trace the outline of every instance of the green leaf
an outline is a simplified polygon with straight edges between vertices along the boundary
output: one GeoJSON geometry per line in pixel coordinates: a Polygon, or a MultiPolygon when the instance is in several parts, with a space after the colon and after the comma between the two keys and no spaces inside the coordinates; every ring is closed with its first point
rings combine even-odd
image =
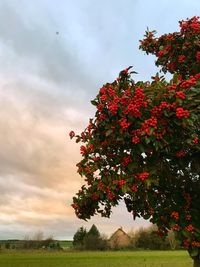
{"type": "Polygon", "coordinates": [[[128,190],[128,186],[127,185],[123,185],[122,188],[121,188],[123,193],[126,194],[128,190]]]}
{"type": "Polygon", "coordinates": [[[146,221],[147,220],[151,217],[149,214],[144,214],[143,217],[146,221]]]}
{"type": "Polygon", "coordinates": [[[112,133],[114,132],[112,131],[114,130],[110,129],[106,131],[106,136],[108,136],[112,133]]]}
{"type": "Polygon", "coordinates": [[[184,230],[183,229],[182,233],[185,237],[189,238],[191,235],[188,231],[184,230]]]}
{"type": "Polygon", "coordinates": [[[169,222],[169,226],[172,227],[176,225],[178,223],[173,220],[170,220],[169,222]]]}
{"type": "Polygon", "coordinates": [[[153,180],[151,179],[147,179],[146,182],[147,188],[149,188],[153,182],[153,180]]]}
{"type": "Polygon", "coordinates": [[[177,83],[178,81],[178,74],[176,72],[173,77],[173,83],[177,83]]]}
{"type": "Polygon", "coordinates": [[[151,139],[147,137],[145,139],[146,144],[149,144],[151,141],[151,139]]]}
{"type": "Polygon", "coordinates": [[[160,144],[162,144],[158,141],[154,143],[154,144],[156,151],[158,151],[160,147],[160,144]]]}
{"type": "Polygon", "coordinates": [[[163,113],[166,117],[169,117],[169,114],[168,113],[164,108],[163,113]]]}
{"type": "Polygon", "coordinates": [[[93,100],[91,102],[92,105],[96,106],[98,103],[97,101],[93,100]]]}
{"type": "Polygon", "coordinates": [[[198,248],[192,248],[189,252],[190,256],[193,257],[197,256],[199,253],[199,252],[198,248]]]}
{"type": "Polygon", "coordinates": [[[138,147],[141,152],[144,152],[144,148],[142,144],[140,143],[139,142],[138,147]]]}
{"type": "Polygon", "coordinates": [[[199,88],[196,88],[192,87],[191,86],[190,91],[197,93],[199,93],[199,88]]]}
{"type": "Polygon", "coordinates": [[[154,131],[154,127],[150,127],[150,136],[154,131]]]}
{"type": "Polygon", "coordinates": [[[129,162],[128,168],[131,172],[138,164],[137,162],[131,162],[130,164],[129,162]]]}

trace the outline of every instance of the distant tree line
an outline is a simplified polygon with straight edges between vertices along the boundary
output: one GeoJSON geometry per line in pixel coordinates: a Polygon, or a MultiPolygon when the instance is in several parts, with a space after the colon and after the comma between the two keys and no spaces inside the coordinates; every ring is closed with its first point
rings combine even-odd
{"type": "MultiPolygon", "coordinates": [[[[127,234],[130,238],[130,242],[127,246],[119,245],[120,239],[116,238],[114,245],[111,246],[110,240],[100,233],[98,229],[94,224],[88,232],[86,228],[82,227],[79,228],[74,235],[71,249],[80,250],[117,250],[121,249],[138,250],[173,250],[182,249],[180,243],[175,239],[174,232],[170,231],[165,239],[161,239],[157,234],[157,229],[154,225],[147,228],[141,228],[136,231],[131,231],[127,234]]],[[[53,237],[44,238],[42,233],[39,232],[32,237],[27,236],[22,240],[4,240],[0,241],[0,249],[5,249],[12,250],[10,249],[29,250],[36,250],[40,249],[55,250],[62,250],[59,241],[53,239],[53,237]]]]}
{"type": "Polygon", "coordinates": [[[57,241],[52,238],[46,238],[48,239],[40,240],[24,240],[21,242],[21,246],[19,248],[27,250],[25,249],[45,249],[60,250],[61,248],[58,241],[57,241]]]}
{"type": "MultiPolygon", "coordinates": [[[[119,249],[127,249],[138,250],[142,249],[147,250],[175,250],[182,249],[181,245],[175,238],[174,234],[170,231],[166,238],[162,239],[157,235],[157,231],[156,226],[151,226],[147,228],[141,228],[138,230],[129,232],[128,234],[130,238],[130,245],[123,247],[116,243],[116,246],[111,248],[117,251],[119,249]]],[[[87,232],[86,228],[80,227],[74,235],[73,240],[73,248],[79,250],[109,250],[111,249],[109,242],[109,240],[102,236],[96,226],[92,225],[91,229],[87,232]]]]}
{"type": "Polygon", "coordinates": [[[52,236],[48,237],[44,239],[43,237],[43,233],[39,231],[33,237],[25,236],[24,240],[14,240],[16,239],[10,240],[4,240],[0,241],[0,249],[7,249],[30,250],[46,249],[51,250],[60,250],[62,249],[58,241],[54,240],[52,236]]]}

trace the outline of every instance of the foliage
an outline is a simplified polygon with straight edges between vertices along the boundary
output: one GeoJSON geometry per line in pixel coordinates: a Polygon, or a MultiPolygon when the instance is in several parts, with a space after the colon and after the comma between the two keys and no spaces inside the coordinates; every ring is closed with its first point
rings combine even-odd
{"type": "Polygon", "coordinates": [[[135,241],[134,240],[135,246],[135,248],[149,249],[152,250],[165,250],[176,249],[180,249],[181,247],[176,243],[174,241],[174,235],[172,238],[171,233],[169,236],[169,233],[165,239],[159,237],[157,233],[157,227],[153,226],[148,227],[150,228],[140,228],[136,233],[134,237],[135,241]],[[172,242],[174,242],[173,247],[172,245],[172,242]]]}
{"type": "Polygon", "coordinates": [[[45,249],[60,250],[61,248],[59,244],[60,243],[56,241],[51,238],[46,238],[48,239],[40,240],[27,240],[21,241],[17,249],[30,250],[36,249],[35,250],[41,249],[45,249]]]}
{"type": "Polygon", "coordinates": [[[95,227],[94,223],[87,234],[88,235],[92,235],[97,237],[98,239],[100,237],[100,233],[96,226],[95,227]]]}
{"type": "Polygon", "coordinates": [[[80,227],[75,234],[73,240],[73,245],[75,249],[84,250],[103,250],[107,249],[107,241],[101,237],[100,233],[97,227],[93,224],[89,231],[87,233],[87,231],[84,227],[80,227]]]}
{"type": "Polygon", "coordinates": [[[92,226],[86,235],[84,241],[84,249],[87,250],[103,250],[107,249],[107,241],[102,238],[99,231],[95,225],[93,224],[92,226]]]}
{"type": "Polygon", "coordinates": [[[200,63],[199,65],[200,57],[200,48],[199,38],[200,30],[199,21],[199,17],[193,17],[193,18],[182,21],[179,22],[180,26],[180,32],[165,34],[158,38],[155,37],[155,31],[146,31],[145,37],[140,44],[140,48],[148,54],[154,54],[157,58],[156,65],[162,67],[162,71],[166,73],[168,71],[172,73],[179,73],[183,76],[186,77],[190,75],[194,75],[200,71],[200,63]]]}
{"type": "Polygon", "coordinates": [[[133,214],[133,218],[142,217],[149,220],[158,226],[158,234],[166,237],[168,230],[173,230],[184,247],[189,250],[191,256],[194,257],[200,254],[200,200],[199,196],[200,188],[200,165],[199,161],[200,153],[200,72],[200,53],[199,49],[200,25],[199,18],[194,17],[185,21],[180,22],[180,32],[164,35],[159,38],[154,38],[154,32],[147,32],[145,38],[139,47],[148,53],[154,53],[158,58],[155,65],[161,65],[164,72],[169,71],[174,74],[171,81],[166,81],[163,76],[156,75],[151,82],[135,81],[131,78],[131,67],[121,71],[118,78],[112,83],[105,83],[92,103],[97,109],[94,119],[90,119],[88,127],[80,135],[76,135],[73,131],[69,134],[71,138],[75,137],[77,142],[84,142],[81,148],[82,159],[77,165],[79,174],[85,177],[85,184],[73,199],[73,207],[78,217],[85,220],[98,213],[105,217],[110,217],[111,209],[124,199],[128,210],[133,214]]]}
{"type": "Polygon", "coordinates": [[[83,227],[80,227],[74,235],[73,240],[73,246],[79,249],[84,248],[84,240],[87,234],[87,230],[83,227]]]}
{"type": "Polygon", "coordinates": [[[77,230],[74,236],[73,247],[79,250],[122,250],[126,249],[135,250],[139,249],[162,250],[173,250],[182,249],[179,243],[176,241],[174,236],[171,230],[165,239],[161,239],[158,235],[157,228],[155,225],[152,225],[147,228],[140,228],[136,231],[128,233],[130,240],[130,244],[128,245],[121,244],[120,238],[116,236],[115,243],[110,246],[110,239],[104,238],[100,233],[98,229],[95,225],[93,225],[88,232],[85,228],[81,227],[77,230]],[[84,236],[82,234],[84,230],[84,236]],[[77,236],[80,237],[82,238],[77,238],[77,236]]]}
{"type": "MultiPolygon", "coordinates": [[[[0,240],[0,248],[4,249],[15,250],[56,250],[62,250],[60,243],[62,243],[62,241],[58,241],[53,239],[52,237],[48,237],[48,238],[41,240],[34,240],[31,238],[27,238],[24,240],[11,239],[7,240],[0,240]]],[[[70,242],[69,240],[68,242],[70,242]]]]}
{"type": "Polygon", "coordinates": [[[10,247],[10,243],[6,242],[5,247],[6,249],[10,249],[11,245],[10,247]]]}
{"type": "Polygon", "coordinates": [[[84,244],[84,249],[87,250],[106,250],[107,248],[107,240],[106,240],[99,236],[100,237],[90,234],[89,234],[85,237],[84,244]]]}

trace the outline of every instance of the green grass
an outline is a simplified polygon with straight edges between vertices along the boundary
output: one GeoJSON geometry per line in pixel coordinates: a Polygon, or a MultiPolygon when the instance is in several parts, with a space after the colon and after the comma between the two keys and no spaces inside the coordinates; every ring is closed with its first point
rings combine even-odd
{"type": "Polygon", "coordinates": [[[72,241],[64,240],[60,240],[62,241],[57,241],[60,245],[62,248],[71,248],[72,246],[72,241]]]}
{"type": "Polygon", "coordinates": [[[192,261],[188,255],[186,251],[135,251],[131,252],[48,252],[32,252],[34,253],[26,252],[14,252],[10,253],[2,252],[0,254],[0,267],[192,267],[192,261]]]}

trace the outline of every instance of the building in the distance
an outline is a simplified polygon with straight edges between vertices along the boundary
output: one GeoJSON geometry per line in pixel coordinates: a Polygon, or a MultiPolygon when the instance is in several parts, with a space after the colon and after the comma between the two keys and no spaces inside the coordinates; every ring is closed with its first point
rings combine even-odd
{"type": "Polygon", "coordinates": [[[121,227],[118,229],[113,233],[108,241],[108,243],[111,249],[120,249],[129,247],[131,244],[131,239],[130,237],[127,233],[123,231],[122,227],[121,227]]]}

